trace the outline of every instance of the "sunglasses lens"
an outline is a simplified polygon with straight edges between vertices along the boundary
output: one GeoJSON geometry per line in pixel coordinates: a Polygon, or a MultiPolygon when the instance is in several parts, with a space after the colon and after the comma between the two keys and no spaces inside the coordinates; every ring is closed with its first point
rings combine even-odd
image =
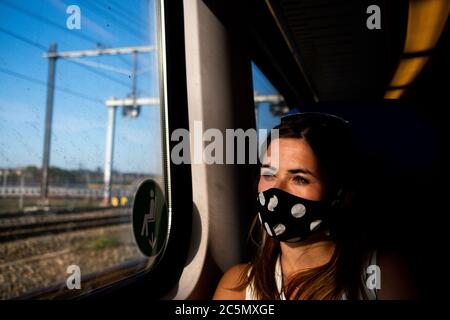
{"type": "Polygon", "coordinates": [[[296,122],[296,121],[307,120],[315,120],[327,123],[336,123],[348,125],[349,122],[342,118],[331,114],[316,112],[306,112],[302,113],[298,113],[287,115],[281,118],[281,123],[296,122]]]}

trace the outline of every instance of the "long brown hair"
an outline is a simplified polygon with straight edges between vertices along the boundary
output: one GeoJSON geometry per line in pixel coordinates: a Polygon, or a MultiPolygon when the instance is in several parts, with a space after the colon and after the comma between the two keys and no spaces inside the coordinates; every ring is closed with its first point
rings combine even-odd
{"type": "MultiPolygon", "coordinates": [[[[278,129],[278,138],[294,138],[303,139],[310,145],[329,184],[327,197],[334,200],[334,209],[330,231],[330,236],[335,244],[335,250],[329,262],[321,266],[304,271],[299,271],[288,279],[284,292],[287,299],[341,299],[344,292],[348,299],[366,298],[363,287],[362,270],[363,266],[365,249],[363,245],[363,238],[359,232],[361,228],[357,222],[357,217],[353,203],[357,182],[356,178],[357,174],[356,168],[357,154],[353,146],[350,125],[343,119],[330,115],[319,113],[303,113],[286,117],[273,129],[278,129]]],[[[251,265],[249,264],[242,276],[240,285],[237,289],[241,290],[252,284],[254,292],[259,299],[280,299],[274,276],[276,263],[280,252],[280,242],[268,236],[259,228],[262,243],[258,246],[251,265]]],[[[266,148],[270,145],[271,138],[270,133],[265,143],[266,148]]],[[[252,228],[251,235],[255,230],[254,226],[258,225],[255,218],[252,228]]],[[[255,198],[257,190],[255,182],[255,198]]]]}

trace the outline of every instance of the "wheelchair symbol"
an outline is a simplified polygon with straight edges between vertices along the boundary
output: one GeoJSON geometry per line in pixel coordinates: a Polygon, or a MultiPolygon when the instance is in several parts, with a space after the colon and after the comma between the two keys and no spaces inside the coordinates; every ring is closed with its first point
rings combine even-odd
{"type": "MultiPolygon", "coordinates": [[[[145,236],[148,237],[148,224],[155,221],[156,220],[155,215],[156,217],[155,195],[153,190],[150,190],[150,206],[149,213],[148,213],[144,215],[142,227],[141,232],[141,236],[145,236]]],[[[152,239],[153,237],[153,232],[152,234],[152,239]]]]}

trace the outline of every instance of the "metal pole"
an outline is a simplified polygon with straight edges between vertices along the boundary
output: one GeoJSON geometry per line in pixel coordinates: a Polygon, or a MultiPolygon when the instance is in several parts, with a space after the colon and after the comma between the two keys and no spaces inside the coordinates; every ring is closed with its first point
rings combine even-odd
{"type": "MultiPolygon", "coordinates": [[[[45,123],[44,144],[41,185],[41,197],[46,203],[48,200],[48,175],[50,154],[51,134],[52,118],[54,98],[54,87],[55,77],[56,57],[49,56],[48,76],[47,85],[47,91],[46,110],[45,123]]],[[[48,54],[55,53],[57,48],[56,43],[52,43],[49,49],[48,54]]]]}
{"type": "Polygon", "coordinates": [[[6,197],[6,192],[7,182],[9,171],[7,170],[5,170],[4,173],[3,183],[4,197],[6,197]]]}
{"type": "Polygon", "coordinates": [[[133,61],[132,80],[132,91],[133,107],[135,108],[137,107],[136,102],[137,95],[136,91],[137,83],[137,63],[138,53],[139,52],[135,51],[133,53],[133,61]]]}
{"type": "Polygon", "coordinates": [[[111,197],[112,171],[113,156],[114,142],[115,120],[116,108],[118,107],[112,106],[114,107],[108,107],[108,122],[106,142],[105,166],[104,171],[104,204],[109,206],[111,197]]]}
{"type": "Polygon", "coordinates": [[[20,192],[19,205],[19,209],[22,210],[23,210],[24,204],[23,206],[24,189],[24,173],[23,171],[19,171],[20,179],[20,192]]]}
{"type": "Polygon", "coordinates": [[[4,175],[3,182],[3,186],[6,190],[7,182],[8,174],[9,174],[8,170],[5,170],[4,175]]]}
{"type": "Polygon", "coordinates": [[[5,197],[6,195],[6,187],[5,189],[6,185],[5,183],[6,175],[6,171],[0,170],[0,174],[2,177],[2,184],[3,182],[2,189],[2,194],[1,192],[2,197],[5,197]]]}

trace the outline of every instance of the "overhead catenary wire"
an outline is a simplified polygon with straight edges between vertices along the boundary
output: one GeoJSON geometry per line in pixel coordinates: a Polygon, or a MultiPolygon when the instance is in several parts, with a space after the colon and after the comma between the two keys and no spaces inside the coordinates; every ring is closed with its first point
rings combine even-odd
{"type": "MultiPolygon", "coordinates": [[[[99,7],[100,5],[93,1],[87,3],[90,4],[86,7],[88,10],[95,11],[98,13],[106,14],[112,22],[116,23],[119,25],[126,31],[137,39],[140,40],[145,39],[145,37],[141,32],[139,29],[136,29],[132,27],[131,28],[132,24],[128,25],[124,23],[120,19],[115,17],[111,14],[111,10],[108,10],[108,8],[103,8],[99,7]]],[[[129,20],[129,17],[128,19],[125,20],[129,20]]]]}
{"type": "MultiPolygon", "coordinates": [[[[80,33],[76,33],[72,32],[63,26],[47,18],[33,12],[16,4],[14,4],[6,0],[3,0],[0,4],[10,8],[16,11],[43,22],[62,31],[69,33],[74,36],[96,45],[102,47],[102,45],[98,40],[80,33]]],[[[121,56],[118,56],[119,59],[126,64],[131,65],[128,61],[121,56]]]]}
{"type": "Polygon", "coordinates": [[[111,8],[111,12],[114,13],[119,16],[123,15],[124,18],[129,19],[133,19],[133,22],[135,22],[142,27],[147,27],[145,22],[144,22],[136,15],[131,12],[126,8],[121,5],[121,4],[114,1],[109,1],[109,3],[104,3],[104,4],[107,8],[107,9],[111,8]],[[113,10],[114,8],[115,7],[119,10],[113,10]]]}
{"type": "MultiPolygon", "coordinates": [[[[61,25],[50,20],[40,15],[34,13],[16,4],[13,4],[5,0],[6,1],[0,2],[0,5],[3,5],[29,16],[33,18],[41,21],[56,28],[65,32],[71,31],[61,25]]],[[[92,43],[96,44],[100,43],[95,39],[90,37],[79,33],[71,33],[71,35],[92,43]]]]}
{"type": "MultiPolygon", "coordinates": [[[[20,73],[1,67],[0,68],[0,72],[11,76],[37,84],[47,87],[48,86],[46,82],[36,79],[20,73]]],[[[74,96],[80,98],[98,103],[105,103],[102,99],[94,97],[89,96],[78,92],[64,87],[56,86],[55,84],[55,89],[66,93],[74,96]]]]}
{"type": "MultiPolygon", "coordinates": [[[[46,47],[41,44],[37,42],[33,42],[33,41],[29,39],[4,28],[0,27],[0,32],[4,33],[21,41],[28,44],[41,50],[45,51],[49,50],[46,47]]],[[[117,83],[126,87],[130,87],[130,84],[107,75],[104,73],[93,69],[81,64],[76,61],[66,60],[67,61],[76,65],[88,71],[106,79],[117,83]]]]}
{"type": "Polygon", "coordinates": [[[64,59],[66,61],[75,65],[88,71],[104,78],[108,80],[112,81],[121,85],[128,88],[130,87],[130,84],[129,84],[125,82],[111,77],[102,72],[95,70],[88,66],[84,64],[79,63],[79,61],[64,59]]]}
{"type": "MultiPolygon", "coordinates": [[[[34,13],[27,9],[15,4],[11,3],[7,1],[2,1],[0,5],[4,5],[23,14],[27,15],[35,19],[42,21],[47,24],[66,32],[68,31],[66,28],[62,27],[56,23],[44,17],[34,13]]],[[[123,81],[119,80],[104,73],[93,69],[88,66],[89,62],[83,63],[79,61],[68,61],[88,71],[106,79],[117,83],[127,88],[131,85],[123,81]]],[[[40,43],[32,40],[14,32],[10,30],[0,27],[0,32],[6,34],[43,51],[47,51],[46,47],[40,43]]],[[[94,43],[98,46],[102,46],[94,39],[87,36],[82,35],[75,33],[71,33],[71,34],[90,42],[94,43]]],[[[97,64],[96,66],[92,65],[90,67],[98,67],[101,65],[97,64]]],[[[125,73],[123,69],[121,69],[121,73],[125,73]]],[[[124,60],[123,61],[128,64],[128,61],[124,60]]],[[[124,58],[119,55],[118,58],[124,58]]],[[[117,68],[116,71],[120,69],[121,68],[117,68]]],[[[129,78],[130,77],[130,73],[128,73],[129,78]]],[[[113,70],[109,67],[110,71],[113,70]]]]}
{"type": "Polygon", "coordinates": [[[131,75],[131,71],[126,69],[120,68],[105,64],[97,62],[84,60],[80,58],[73,58],[69,60],[66,61],[73,61],[77,63],[91,67],[98,68],[114,72],[127,75],[131,75]]]}
{"type": "Polygon", "coordinates": [[[5,29],[0,26],[0,32],[4,33],[19,40],[28,44],[44,51],[48,50],[47,49],[46,47],[41,44],[37,42],[33,42],[33,41],[9,30],[5,29]]]}

